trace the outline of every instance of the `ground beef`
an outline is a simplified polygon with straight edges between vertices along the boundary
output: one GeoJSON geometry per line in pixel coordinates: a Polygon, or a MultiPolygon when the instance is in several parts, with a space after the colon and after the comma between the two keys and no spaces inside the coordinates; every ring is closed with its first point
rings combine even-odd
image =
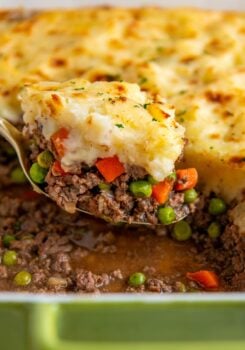
{"type": "Polygon", "coordinates": [[[237,227],[231,223],[227,223],[223,230],[223,234],[218,238],[214,240],[205,235],[201,233],[193,235],[199,251],[205,256],[207,261],[211,262],[211,263],[227,285],[228,285],[230,290],[241,290],[239,291],[245,290],[245,282],[244,278],[245,264],[245,239],[243,235],[241,235],[237,227]]]}
{"type": "Polygon", "coordinates": [[[87,218],[76,215],[70,215],[57,208],[54,204],[39,196],[30,197],[28,200],[23,200],[23,196],[18,197],[5,195],[1,192],[0,207],[0,257],[9,249],[17,251],[18,261],[16,265],[12,267],[6,267],[0,263],[0,278],[1,276],[0,290],[22,290],[21,288],[14,286],[12,280],[16,273],[21,270],[28,270],[32,275],[32,281],[27,290],[34,292],[67,292],[71,291],[76,292],[95,292],[101,290],[110,283],[123,278],[121,271],[117,269],[113,270],[109,273],[95,274],[88,270],[78,268],[74,268],[73,259],[81,259],[92,251],[104,254],[114,254],[116,249],[112,252],[113,243],[115,239],[113,234],[104,223],[92,224],[93,229],[95,230],[91,231],[91,220],[87,218]],[[10,244],[9,248],[4,247],[3,238],[6,234],[11,234],[15,239],[10,244]],[[98,233],[96,237],[96,232],[102,227],[98,233]],[[77,247],[81,244],[84,248],[77,247]]]}
{"type": "MultiPolygon", "coordinates": [[[[70,260],[70,256],[66,253],[62,252],[63,253],[58,253],[55,257],[55,258],[52,264],[52,267],[56,272],[66,274],[64,275],[68,275],[70,274],[72,269],[70,260]]],[[[70,251],[70,246],[69,249],[70,251]]],[[[66,250],[67,252],[67,249],[66,250]]]]}
{"type": "MultiPolygon", "coordinates": [[[[85,172],[81,171],[81,174],[77,175],[54,176],[50,170],[46,178],[47,185],[46,190],[50,197],[60,206],[64,208],[68,211],[74,211],[76,207],[92,213],[96,216],[104,218],[114,222],[127,221],[130,223],[135,221],[148,222],[152,224],[158,224],[157,210],[159,205],[153,197],[147,198],[135,198],[128,190],[128,182],[133,179],[128,176],[130,174],[122,175],[112,183],[110,191],[99,190],[98,185],[105,181],[96,169],[92,168],[89,172],[85,172]]],[[[175,209],[177,218],[180,218],[189,214],[191,210],[189,205],[184,204],[183,194],[172,192],[170,197],[169,204],[175,209]]],[[[192,212],[194,207],[192,204],[192,212]]]]}
{"type": "Polygon", "coordinates": [[[143,168],[136,166],[130,166],[125,170],[127,170],[127,174],[129,178],[131,178],[135,180],[140,178],[144,178],[147,174],[147,173],[143,168]]]}
{"type": "MultiPolygon", "coordinates": [[[[215,239],[210,238],[207,234],[207,226],[214,220],[213,216],[208,213],[207,207],[208,199],[203,196],[200,196],[196,209],[195,214],[189,218],[191,224],[195,231],[193,235],[194,240],[199,252],[201,251],[204,256],[206,256],[207,261],[211,262],[225,282],[229,285],[231,290],[244,290],[245,286],[244,276],[245,266],[245,236],[239,231],[238,227],[233,224],[228,214],[222,215],[215,219],[221,224],[222,235],[215,239]]],[[[236,202],[232,205],[235,206],[236,202]]]]}
{"type": "Polygon", "coordinates": [[[29,155],[31,160],[35,160],[40,151],[52,146],[43,138],[41,127],[37,125],[37,122],[36,124],[23,126],[22,133],[23,131],[23,135],[28,142],[29,140],[29,147],[30,151],[29,155]]]}
{"type": "Polygon", "coordinates": [[[109,275],[104,273],[100,275],[94,274],[90,271],[79,270],[76,274],[76,281],[77,287],[80,291],[88,293],[94,292],[98,292],[101,289],[106,286],[110,283],[110,277],[109,275]]]}
{"type": "Polygon", "coordinates": [[[0,278],[3,279],[7,278],[8,276],[8,274],[6,266],[0,265],[0,278]]]}
{"type": "Polygon", "coordinates": [[[171,293],[173,290],[173,286],[172,288],[171,284],[165,283],[163,280],[155,278],[150,278],[152,279],[148,279],[147,283],[147,287],[150,292],[158,292],[156,293],[166,292],[171,293]]]}
{"type": "MultiPolygon", "coordinates": [[[[239,233],[236,227],[227,219],[220,217],[223,227],[223,233],[218,239],[213,240],[208,237],[203,221],[197,222],[194,216],[189,219],[193,227],[193,242],[176,243],[167,237],[172,227],[166,228],[159,233],[149,228],[140,227],[114,226],[78,214],[72,215],[63,211],[50,201],[25,188],[14,188],[11,195],[11,189],[0,192],[0,255],[1,259],[8,249],[15,250],[18,256],[17,264],[9,267],[0,262],[0,290],[10,290],[38,292],[70,292],[77,293],[100,292],[147,292],[160,293],[171,292],[200,291],[200,287],[193,282],[186,280],[185,272],[203,268],[216,271],[220,277],[222,290],[240,291],[245,290],[244,281],[244,239],[239,233]],[[32,276],[32,281],[28,287],[18,287],[13,284],[13,277],[21,270],[28,270],[32,276]],[[141,271],[146,275],[146,283],[139,287],[133,287],[128,285],[130,273],[141,271]],[[4,244],[3,239],[7,233],[15,238],[7,248],[4,244]],[[168,268],[161,269],[163,260],[168,268]]],[[[204,200],[200,197],[199,206],[203,211],[204,205],[200,205],[204,200]]],[[[207,215],[204,222],[209,223],[212,218],[207,215]]],[[[197,218],[202,214],[198,213],[197,218]]]]}

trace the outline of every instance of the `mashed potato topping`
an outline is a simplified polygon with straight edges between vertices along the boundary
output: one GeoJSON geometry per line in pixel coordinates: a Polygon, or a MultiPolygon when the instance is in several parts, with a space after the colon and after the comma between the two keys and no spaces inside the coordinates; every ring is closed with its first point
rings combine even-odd
{"type": "Polygon", "coordinates": [[[245,13],[181,9],[141,8],[137,9],[115,8],[87,8],[85,9],[46,11],[27,15],[16,11],[2,12],[0,18],[0,96],[1,116],[14,121],[20,121],[22,113],[17,96],[23,84],[44,81],[62,81],[82,77],[92,82],[100,80],[121,80],[139,84],[142,89],[153,95],[158,94],[165,97],[175,107],[177,120],[186,128],[186,135],[189,141],[184,152],[184,165],[197,167],[202,187],[207,192],[213,191],[227,200],[237,199],[245,188],[245,73],[245,13]]]}
{"type": "Polygon", "coordinates": [[[65,152],[61,160],[63,166],[68,167],[82,161],[92,167],[97,159],[117,155],[121,162],[127,165],[135,165],[143,168],[158,181],[162,180],[174,170],[176,161],[181,155],[184,144],[184,128],[175,121],[174,109],[158,96],[154,99],[148,98],[146,93],[141,91],[138,85],[121,82],[99,82],[91,83],[82,79],[76,79],[63,83],[44,82],[27,87],[22,91],[21,97],[24,114],[24,122],[31,125],[36,122],[41,126],[43,135],[47,141],[61,128],[68,128],[68,138],[64,140],[65,152]]]}

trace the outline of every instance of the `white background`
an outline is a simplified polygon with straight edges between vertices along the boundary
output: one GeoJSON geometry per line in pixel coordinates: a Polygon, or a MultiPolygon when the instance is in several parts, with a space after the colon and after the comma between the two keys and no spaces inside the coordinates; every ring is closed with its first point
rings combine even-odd
{"type": "Polygon", "coordinates": [[[96,4],[104,5],[105,4],[110,4],[116,6],[129,6],[152,5],[161,5],[166,7],[175,6],[193,6],[206,8],[221,9],[241,10],[245,10],[245,0],[157,0],[104,0],[0,0],[0,7],[14,7],[18,6],[39,8],[46,7],[71,7],[75,6],[79,7],[84,6],[92,6],[96,4]]]}

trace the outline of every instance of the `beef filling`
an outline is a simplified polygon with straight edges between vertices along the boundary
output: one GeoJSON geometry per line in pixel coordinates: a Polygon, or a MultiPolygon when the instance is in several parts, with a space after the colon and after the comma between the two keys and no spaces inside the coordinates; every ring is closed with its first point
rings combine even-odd
{"type": "MultiPolygon", "coordinates": [[[[219,291],[240,291],[245,290],[244,280],[245,260],[244,240],[234,225],[225,218],[221,218],[222,228],[221,235],[215,240],[210,238],[204,230],[204,221],[196,221],[192,218],[193,231],[192,238],[185,242],[177,242],[167,236],[171,235],[172,227],[168,227],[157,231],[142,227],[113,226],[97,220],[78,214],[72,215],[63,211],[47,199],[34,193],[27,188],[14,188],[0,192],[0,290],[42,292],[72,292],[76,293],[101,292],[153,292],[157,293],[172,292],[196,292],[203,291],[202,287],[193,282],[186,279],[186,272],[203,269],[216,271],[220,280],[219,291]],[[130,275],[140,271],[145,275],[145,282],[139,286],[133,286],[129,284],[130,275]],[[24,271],[31,275],[31,281],[26,285],[19,286],[14,282],[17,274],[24,271]],[[4,257],[9,251],[16,252],[16,259],[12,265],[7,265],[4,257]]],[[[199,220],[204,209],[199,205],[199,220]]],[[[212,220],[206,215],[206,221],[212,220]]]]}
{"type": "MultiPolygon", "coordinates": [[[[127,166],[126,172],[108,184],[95,166],[89,167],[84,164],[77,164],[73,167],[65,170],[59,169],[52,163],[47,174],[43,188],[56,203],[67,211],[74,212],[76,207],[89,212],[96,216],[103,218],[108,221],[115,222],[125,221],[129,223],[138,222],[156,224],[161,223],[158,216],[158,210],[160,206],[156,199],[151,196],[137,196],[130,191],[130,182],[141,180],[147,181],[147,175],[143,168],[135,166],[127,166]]],[[[31,147],[30,159],[32,163],[37,162],[37,158],[40,153],[45,150],[49,150],[56,157],[55,151],[52,144],[44,139],[38,126],[29,126],[24,129],[25,136],[32,140],[31,147]]],[[[173,207],[177,220],[184,217],[195,210],[195,203],[191,205],[184,202],[184,194],[180,192],[176,192],[173,185],[173,189],[170,193],[168,201],[164,205],[173,207]]],[[[57,160],[53,161],[57,164],[57,160]]]]}
{"type": "MultiPolygon", "coordinates": [[[[158,225],[159,221],[157,215],[157,211],[159,207],[158,203],[153,197],[145,198],[136,198],[128,191],[129,184],[132,179],[128,174],[122,175],[110,184],[110,190],[100,190],[99,185],[104,182],[103,178],[94,167],[85,172],[81,171],[81,174],[58,176],[54,176],[50,170],[46,178],[47,185],[45,189],[51,198],[60,206],[65,208],[66,210],[75,207],[91,212],[96,216],[101,217],[109,221],[117,222],[124,221],[132,222],[136,221],[143,222],[147,222],[158,225]]],[[[183,194],[171,191],[170,200],[175,211],[177,218],[189,213],[190,209],[188,205],[184,204],[183,194]]]]}

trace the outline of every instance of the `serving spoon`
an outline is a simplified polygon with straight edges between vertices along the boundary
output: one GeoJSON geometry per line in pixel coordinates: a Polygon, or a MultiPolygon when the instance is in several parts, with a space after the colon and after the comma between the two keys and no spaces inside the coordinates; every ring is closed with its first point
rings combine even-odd
{"type": "MultiPolygon", "coordinates": [[[[0,133],[4,138],[7,141],[11,144],[14,149],[16,153],[21,167],[27,179],[31,185],[34,191],[43,195],[50,198],[48,194],[39,187],[31,178],[29,174],[29,163],[26,150],[26,142],[22,134],[18,129],[5,119],[0,118],[0,133]]],[[[159,224],[155,225],[148,222],[132,222],[131,224],[136,225],[159,226],[163,226],[163,224],[159,224]]],[[[184,219],[188,215],[187,213],[179,217],[174,221],[171,224],[175,223],[184,219]]],[[[94,216],[94,214],[90,212],[83,210],[79,208],[76,208],[76,211],[82,212],[82,213],[94,216]]],[[[129,224],[127,221],[119,221],[122,223],[129,224]]],[[[107,221],[108,217],[102,217],[107,221]]]]}

